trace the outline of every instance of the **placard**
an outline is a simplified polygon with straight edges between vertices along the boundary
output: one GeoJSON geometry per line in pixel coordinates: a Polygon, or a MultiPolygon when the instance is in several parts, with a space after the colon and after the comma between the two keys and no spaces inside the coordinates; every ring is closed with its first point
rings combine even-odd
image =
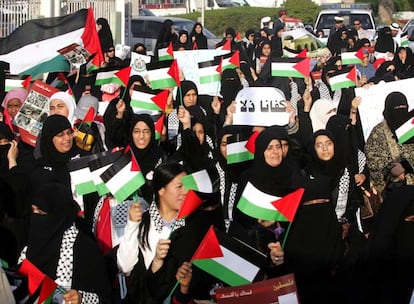
{"type": "Polygon", "coordinates": [[[250,304],[254,303],[261,304],[299,304],[297,292],[296,282],[293,274],[289,274],[287,275],[272,279],[258,282],[252,284],[233,287],[220,288],[216,290],[216,298],[218,304],[250,304]]]}
{"type": "Polygon", "coordinates": [[[74,43],[67,46],[58,50],[58,52],[64,56],[68,61],[70,64],[70,71],[79,70],[80,66],[88,62],[90,58],[91,54],[84,48],[78,44],[74,43]]]}
{"type": "Polygon", "coordinates": [[[285,97],[282,91],[273,87],[247,87],[238,92],[236,99],[236,110],[233,116],[233,125],[266,126],[278,125],[281,126],[287,125],[289,121],[289,115],[286,111],[285,97]]]}
{"type": "Polygon", "coordinates": [[[355,95],[361,97],[361,103],[358,108],[365,141],[367,140],[373,128],[378,124],[383,121],[383,112],[385,105],[385,100],[389,93],[397,91],[403,93],[407,98],[410,112],[414,107],[414,93],[413,89],[414,85],[414,79],[405,79],[391,82],[382,82],[379,84],[361,88],[355,88],[355,95]]]}
{"type": "Polygon", "coordinates": [[[42,128],[43,122],[49,114],[49,99],[54,93],[59,91],[59,90],[37,79],[33,84],[31,90],[22,106],[16,116],[13,123],[18,127],[21,140],[35,147],[37,137],[42,128]]]}

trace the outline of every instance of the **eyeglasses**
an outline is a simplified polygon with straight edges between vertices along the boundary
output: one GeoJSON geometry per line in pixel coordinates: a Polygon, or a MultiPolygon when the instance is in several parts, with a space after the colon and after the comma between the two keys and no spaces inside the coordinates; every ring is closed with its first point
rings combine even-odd
{"type": "Polygon", "coordinates": [[[116,50],[114,49],[109,49],[108,52],[114,52],[116,50]]]}
{"type": "Polygon", "coordinates": [[[133,132],[135,134],[141,135],[142,134],[145,136],[151,136],[151,130],[149,129],[139,130],[141,129],[134,129],[133,132]]]}
{"type": "Polygon", "coordinates": [[[354,25],[361,25],[361,23],[354,23],[354,25]]]}

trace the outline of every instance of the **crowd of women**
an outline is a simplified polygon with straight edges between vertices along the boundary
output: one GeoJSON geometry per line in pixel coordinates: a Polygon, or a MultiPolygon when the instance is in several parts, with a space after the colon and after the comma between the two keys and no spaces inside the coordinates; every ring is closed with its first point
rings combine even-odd
{"type": "MultiPolygon", "coordinates": [[[[131,95],[137,87],[150,87],[143,77],[132,75],[126,88],[106,86],[105,90],[90,83],[90,75],[78,75],[76,80],[68,78],[74,97],[66,93],[66,87],[49,98],[50,115],[46,118],[34,148],[20,140],[17,128],[0,123],[1,246],[0,258],[8,263],[9,282],[14,288],[14,298],[20,303],[33,303],[39,295],[39,290],[29,297],[25,290],[26,280],[13,270],[26,258],[60,286],[53,296],[53,303],[210,303],[214,301],[215,288],[224,284],[192,264],[191,258],[211,225],[250,245],[268,256],[258,275],[262,281],[292,272],[295,276],[300,303],[409,303],[414,287],[414,137],[399,145],[395,131],[413,115],[405,95],[396,91],[385,97],[383,121],[374,128],[366,142],[363,133],[358,108],[362,98],[356,96],[353,88],[331,91],[329,77],[342,68],[339,51],[330,58],[322,57],[314,68],[322,74],[320,79],[271,77],[269,59],[277,53],[283,27],[268,35],[268,28],[260,31],[260,39],[255,40],[255,30],[250,30],[242,42],[235,42],[236,30],[228,28],[224,40],[231,40],[232,50],[240,50],[241,69],[228,69],[222,73],[220,96],[199,95],[196,83],[181,78],[181,86],[175,92],[171,89],[167,102],[167,114],[160,139],[156,135],[154,123],[161,114],[135,113],[131,105],[131,95]],[[121,151],[137,161],[145,178],[145,184],[125,202],[116,202],[111,194],[99,196],[97,192],[79,196],[74,187],[68,167],[72,159],[106,151],[118,154],[121,151]],[[248,86],[277,87],[284,97],[290,123],[284,126],[261,126],[233,125],[236,93],[248,86]],[[252,218],[236,207],[248,182],[261,192],[280,197],[304,187],[304,194],[291,226],[288,223],[252,218]],[[176,218],[187,193],[182,182],[183,176],[205,169],[218,172],[213,193],[198,193],[204,203],[185,219],[176,218]],[[259,131],[255,144],[254,160],[229,165],[227,159],[228,138],[241,136],[246,138],[259,131]],[[96,115],[90,129],[84,130],[91,137],[78,139],[83,127],[82,120],[91,106],[97,111],[99,100],[110,97],[105,113],[96,115]],[[361,208],[370,203],[364,190],[381,195],[381,205],[370,217],[361,216],[361,208]],[[101,218],[105,212],[111,218],[112,236],[109,246],[102,234],[101,218]]],[[[409,48],[397,48],[391,59],[377,68],[374,76],[365,79],[356,85],[369,85],[380,81],[396,81],[407,76],[413,59],[409,48]]],[[[2,104],[13,120],[28,93],[25,89],[13,89],[6,94],[2,104]]],[[[176,49],[187,48],[183,45],[196,45],[201,48],[204,42],[200,38],[202,25],[197,23],[193,35],[180,34],[176,49]],[[187,44],[182,35],[194,42],[187,44]]],[[[103,51],[114,49],[110,40],[101,38],[103,51]]],[[[164,42],[172,38],[171,24],[161,35],[164,42]]],[[[143,45],[132,49],[144,53],[143,45]]]]}

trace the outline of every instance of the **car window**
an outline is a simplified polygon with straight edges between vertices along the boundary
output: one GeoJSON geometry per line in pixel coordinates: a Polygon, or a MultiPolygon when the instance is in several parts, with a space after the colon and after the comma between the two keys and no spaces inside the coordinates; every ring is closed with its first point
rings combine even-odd
{"type": "MultiPolygon", "coordinates": [[[[371,21],[370,16],[367,14],[351,14],[345,15],[343,14],[341,15],[344,19],[344,25],[348,26],[352,26],[354,21],[355,20],[359,19],[361,21],[363,29],[373,29],[373,25],[371,21]]],[[[319,23],[317,24],[317,28],[318,30],[322,29],[333,28],[335,24],[335,20],[334,17],[338,15],[336,14],[324,14],[320,16],[319,23]]]]}
{"type": "Polygon", "coordinates": [[[147,38],[152,38],[157,39],[159,35],[162,25],[163,24],[157,21],[147,21],[146,24],[146,30],[147,38]]]}
{"type": "Polygon", "coordinates": [[[145,37],[145,34],[143,22],[142,20],[131,20],[131,28],[132,36],[135,37],[145,37]]]}

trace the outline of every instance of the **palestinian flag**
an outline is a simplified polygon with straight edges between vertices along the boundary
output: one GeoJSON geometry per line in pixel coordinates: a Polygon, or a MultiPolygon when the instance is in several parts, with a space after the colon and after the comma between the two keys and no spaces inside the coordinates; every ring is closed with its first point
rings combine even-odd
{"type": "Polygon", "coordinates": [[[199,192],[206,193],[211,193],[215,192],[218,180],[218,172],[211,168],[210,170],[204,169],[182,177],[181,180],[186,190],[190,190],[191,189],[199,192]]]}
{"type": "Polygon", "coordinates": [[[295,191],[286,195],[279,199],[271,203],[278,212],[278,217],[273,220],[278,221],[285,221],[292,222],[296,213],[298,207],[301,201],[304,192],[304,188],[300,188],[295,191]]]}
{"type": "Polygon", "coordinates": [[[160,141],[162,133],[164,124],[165,116],[165,114],[162,114],[159,119],[155,122],[155,139],[160,141]]]}
{"type": "Polygon", "coordinates": [[[295,57],[302,58],[306,58],[307,56],[307,49],[300,50],[302,51],[292,49],[285,46],[284,45],[283,52],[283,56],[289,58],[297,58],[295,57]]]}
{"type": "Polygon", "coordinates": [[[106,84],[112,83],[116,83],[122,86],[124,85],[122,81],[122,80],[115,74],[119,72],[119,69],[107,70],[109,69],[101,69],[97,72],[96,76],[95,83],[96,86],[100,86],[106,84]]]}
{"type": "Polygon", "coordinates": [[[310,58],[301,58],[295,57],[297,58],[272,58],[271,67],[271,76],[288,77],[293,77],[302,78],[310,76],[310,58]]]}
{"type": "Polygon", "coordinates": [[[238,67],[240,67],[240,54],[238,50],[236,52],[229,54],[224,55],[214,59],[220,62],[216,70],[221,75],[225,69],[234,69],[238,67]]]}
{"type": "MultiPolygon", "coordinates": [[[[24,75],[37,75],[48,72],[61,71],[70,71],[69,63],[66,58],[57,51],[64,46],[73,43],[77,43],[84,46],[91,54],[96,53],[100,46],[96,30],[95,20],[91,9],[82,9],[72,14],[60,17],[47,18],[30,20],[19,27],[11,34],[7,37],[0,40],[0,61],[4,61],[10,64],[10,73],[24,75]]],[[[103,61],[102,55],[96,56],[95,62],[101,60],[98,65],[103,61]]]]}
{"type": "Polygon", "coordinates": [[[221,79],[220,73],[217,71],[218,65],[215,60],[209,60],[211,61],[207,61],[198,63],[198,67],[199,79],[200,84],[215,83],[213,82],[220,83],[221,79]]]}
{"type": "Polygon", "coordinates": [[[395,131],[398,139],[398,143],[401,144],[403,144],[414,136],[414,118],[410,118],[409,120],[402,125],[395,131]]]}
{"type": "Polygon", "coordinates": [[[130,66],[123,68],[114,74],[120,79],[121,83],[122,81],[122,86],[127,87],[129,80],[129,79],[131,75],[132,67],[130,66]]]}
{"type": "Polygon", "coordinates": [[[45,276],[44,280],[43,280],[41,289],[39,295],[38,302],[39,304],[44,303],[52,303],[52,299],[55,291],[58,287],[57,283],[47,276],[45,276]]]}
{"type": "Polygon", "coordinates": [[[23,88],[22,80],[20,79],[5,79],[5,91],[7,92],[13,89],[18,88],[23,88]]]}
{"type": "Polygon", "coordinates": [[[239,163],[254,159],[254,154],[247,150],[246,145],[248,141],[249,137],[248,135],[244,134],[236,134],[227,138],[227,164],[230,164],[239,163]]]}
{"type": "Polygon", "coordinates": [[[28,277],[28,287],[29,295],[33,295],[42,283],[46,275],[43,273],[33,264],[27,259],[24,259],[21,264],[18,271],[22,274],[28,277]]]}
{"type": "Polygon", "coordinates": [[[150,83],[150,87],[155,90],[156,89],[161,89],[173,87],[177,86],[177,84],[173,77],[171,77],[169,73],[170,68],[174,61],[170,60],[166,60],[164,61],[156,62],[151,64],[147,66],[147,75],[150,83]]]}
{"type": "Polygon", "coordinates": [[[126,199],[142,186],[145,182],[145,179],[133,154],[128,153],[123,155],[119,158],[105,171],[100,176],[109,190],[113,195],[118,202],[122,202],[126,199]]]}
{"type": "Polygon", "coordinates": [[[149,115],[154,115],[159,113],[162,109],[154,102],[154,98],[158,95],[156,94],[163,92],[158,90],[156,91],[151,89],[147,87],[139,87],[139,89],[133,91],[130,104],[133,110],[136,114],[145,112],[151,114],[149,115]]]}
{"type": "Polygon", "coordinates": [[[123,151],[109,152],[111,151],[106,151],[97,154],[97,158],[89,162],[89,167],[92,177],[94,184],[99,195],[101,196],[110,192],[100,176],[104,172],[123,154],[123,151]]]}
{"type": "Polygon", "coordinates": [[[200,207],[203,201],[202,200],[193,190],[189,190],[181,207],[176,217],[178,219],[185,218],[191,214],[200,207]]]}
{"type": "Polygon", "coordinates": [[[216,48],[216,50],[222,50],[231,51],[231,40],[226,40],[224,44],[223,45],[216,48]]]}
{"type": "Polygon", "coordinates": [[[241,198],[237,204],[237,208],[247,215],[254,218],[273,221],[279,217],[279,212],[273,207],[272,202],[281,198],[277,196],[270,195],[261,191],[254,186],[249,181],[243,191],[241,198]]]}
{"type": "Polygon", "coordinates": [[[215,229],[211,226],[191,259],[192,263],[201,269],[219,279],[230,286],[238,286],[252,283],[266,260],[266,256],[262,253],[237,239],[232,237],[225,233],[215,229]]]}
{"type": "Polygon", "coordinates": [[[173,47],[171,41],[167,47],[158,49],[158,59],[159,61],[170,60],[174,59],[173,51],[173,47]]]}
{"type": "Polygon", "coordinates": [[[403,36],[402,35],[400,42],[400,46],[403,47],[408,47],[409,45],[408,35],[407,34],[403,36]]]}
{"type": "Polygon", "coordinates": [[[355,66],[352,66],[348,67],[344,67],[339,71],[329,78],[329,83],[332,91],[334,91],[338,89],[347,88],[351,87],[356,86],[357,78],[357,71],[355,66]]]}
{"type": "Polygon", "coordinates": [[[70,173],[72,184],[73,184],[78,195],[83,195],[95,192],[97,190],[93,180],[93,177],[90,170],[89,165],[90,162],[97,159],[100,155],[94,154],[86,156],[80,158],[74,159],[69,162],[68,166],[70,173]]]}
{"type": "Polygon", "coordinates": [[[245,146],[248,151],[254,155],[255,153],[255,144],[256,140],[260,133],[259,131],[255,131],[249,138],[245,146]]]}
{"type": "Polygon", "coordinates": [[[341,59],[342,65],[357,64],[361,64],[362,62],[364,53],[363,52],[363,48],[360,48],[358,51],[354,52],[345,52],[341,53],[341,59]]]}

